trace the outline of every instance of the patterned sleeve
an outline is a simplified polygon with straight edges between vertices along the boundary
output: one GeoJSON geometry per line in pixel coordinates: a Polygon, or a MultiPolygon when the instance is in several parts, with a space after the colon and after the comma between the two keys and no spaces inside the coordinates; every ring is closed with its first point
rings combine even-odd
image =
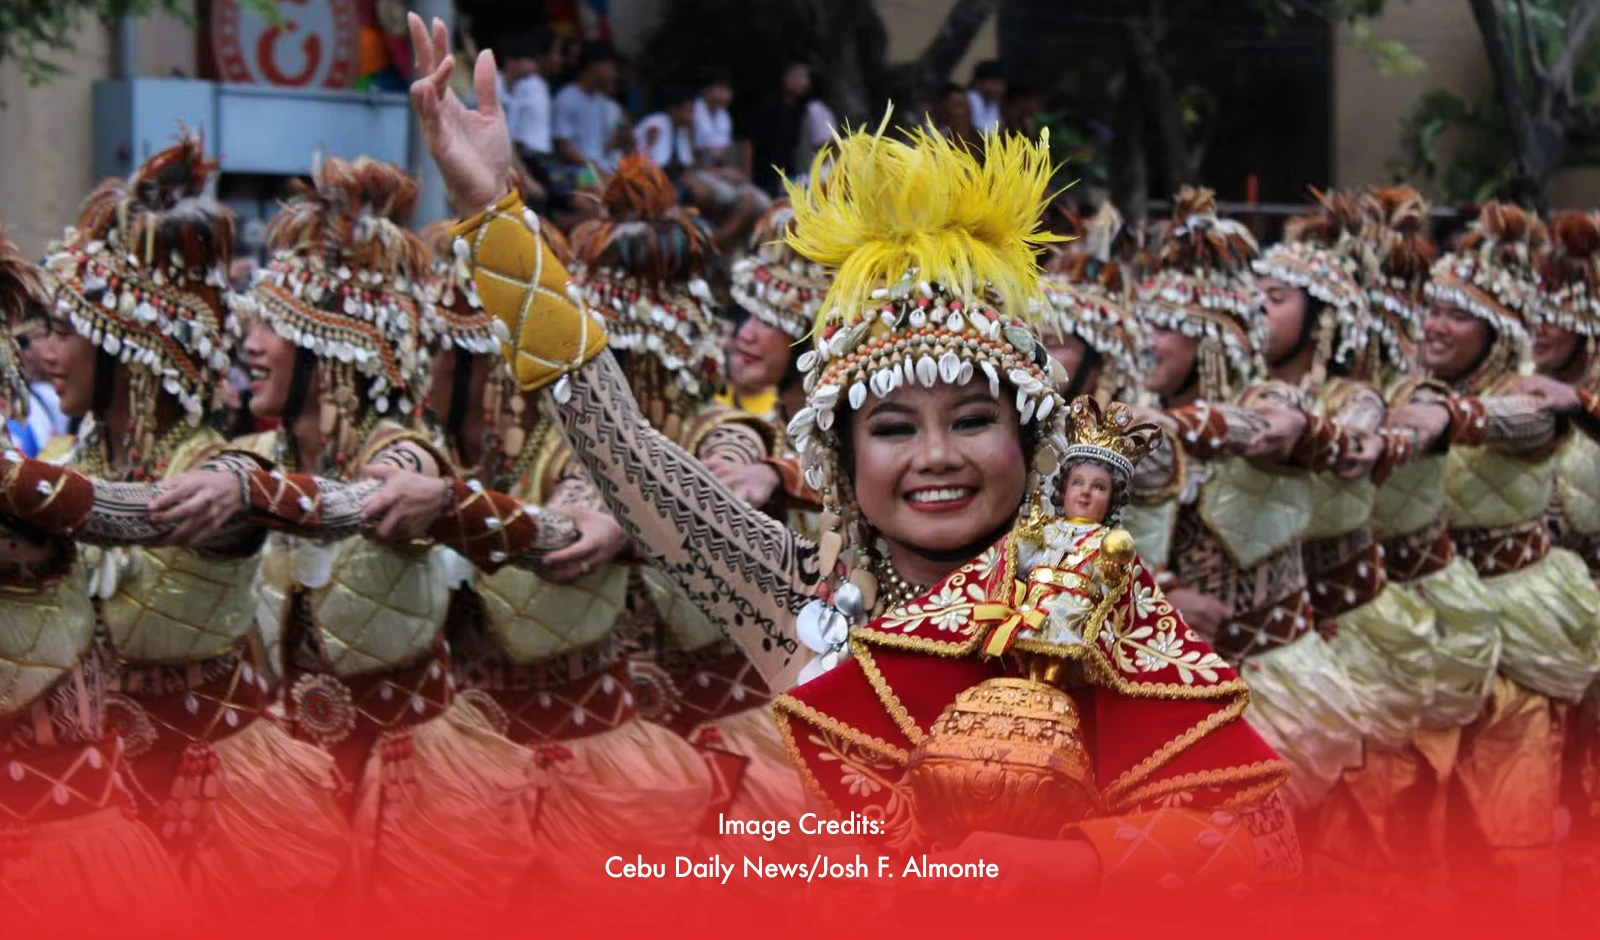
{"type": "Polygon", "coordinates": [[[793,614],[811,598],[816,578],[816,548],[775,520],[738,500],[700,463],[653,429],[639,411],[615,359],[604,351],[570,376],[569,399],[558,405],[546,400],[605,504],[647,561],[669,577],[743,647],[770,686],[786,689],[804,663],[793,629],[793,614]]]}

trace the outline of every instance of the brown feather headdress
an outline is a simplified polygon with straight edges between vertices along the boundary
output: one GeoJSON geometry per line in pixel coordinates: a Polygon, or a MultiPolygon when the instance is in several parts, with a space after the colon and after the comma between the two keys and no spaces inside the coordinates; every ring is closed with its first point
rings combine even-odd
{"type": "Polygon", "coordinates": [[[1145,326],[1175,331],[1201,341],[1202,394],[1208,398],[1226,398],[1239,391],[1263,369],[1264,319],[1251,265],[1259,253],[1255,239],[1241,223],[1218,217],[1213,191],[1184,186],[1175,198],[1173,218],[1164,224],[1152,250],[1151,271],[1138,287],[1135,312],[1145,326]]]}
{"type": "Polygon", "coordinates": [[[1434,266],[1425,293],[1430,300],[1456,307],[1490,324],[1518,357],[1527,346],[1529,330],[1536,325],[1541,303],[1536,261],[1548,244],[1548,232],[1541,220],[1517,206],[1493,201],[1481,207],[1481,212],[1455,250],[1442,257],[1434,266]]]}
{"type": "Polygon", "coordinates": [[[569,238],[575,262],[569,289],[577,301],[600,313],[612,347],[654,357],[677,389],[691,399],[707,398],[721,386],[722,353],[711,291],[707,280],[721,263],[708,225],[698,214],[677,204],[674,187],[660,168],[642,154],[624,157],[599,194],[604,214],[579,224],[569,238]]]}
{"type": "Polygon", "coordinates": [[[1138,356],[1143,336],[1133,312],[1129,285],[1123,266],[1114,255],[1123,231],[1123,219],[1109,202],[1087,221],[1070,210],[1062,209],[1061,233],[1073,239],[1057,250],[1042,280],[1045,305],[1040,319],[1041,338],[1052,344],[1068,337],[1077,337],[1099,356],[1102,362],[1099,391],[1106,397],[1126,398],[1139,387],[1138,356]]]}
{"type": "Polygon", "coordinates": [[[1357,354],[1369,349],[1377,329],[1360,283],[1359,240],[1362,224],[1357,201],[1347,194],[1336,192],[1323,193],[1313,189],[1314,210],[1286,222],[1284,241],[1268,249],[1253,265],[1257,274],[1300,289],[1324,306],[1316,329],[1317,341],[1309,377],[1312,384],[1320,384],[1330,365],[1352,366],[1357,354]]]}
{"type": "Polygon", "coordinates": [[[1384,341],[1394,345],[1390,360],[1400,372],[1408,372],[1415,358],[1415,348],[1426,312],[1425,289],[1439,250],[1428,233],[1429,203],[1413,188],[1404,186],[1371,188],[1361,195],[1359,206],[1363,219],[1361,242],[1365,290],[1374,315],[1381,321],[1384,341]]]}
{"type": "MultiPolygon", "coordinates": [[[[313,354],[327,374],[322,384],[323,396],[358,387],[376,414],[402,421],[415,417],[426,372],[418,344],[425,300],[419,285],[428,272],[428,250],[419,237],[405,225],[417,201],[418,184],[400,167],[362,157],[352,161],[328,157],[315,166],[311,183],[297,182],[292,196],[267,226],[266,241],[272,257],[250,292],[235,305],[234,329],[240,333],[254,318],[266,322],[278,334],[313,354]]],[[[342,418],[356,420],[361,405],[352,394],[340,397],[332,415],[324,401],[325,435],[342,418]]]]}
{"type": "Polygon", "coordinates": [[[229,293],[228,270],[234,250],[235,227],[232,215],[205,192],[217,164],[205,158],[202,139],[186,134],[177,145],[162,150],[137,168],[129,178],[113,178],[100,184],[85,201],[76,224],[49,254],[44,264],[56,290],[56,314],[69,320],[76,331],[128,371],[133,414],[124,447],[135,475],[152,473],[163,459],[156,436],[157,402],[162,392],[177,400],[190,426],[198,426],[217,401],[220,376],[230,365],[223,330],[229,293]]]}
{"type": "Polygon", "coordinates": [[[1543,301],[1539,320],[1575,333],[1592,336],[1600,332],[1600,214],[1593,212],[1566,212],[1555,215],[1550,222],[1551,244],[1539,259],[1543,301]]]}

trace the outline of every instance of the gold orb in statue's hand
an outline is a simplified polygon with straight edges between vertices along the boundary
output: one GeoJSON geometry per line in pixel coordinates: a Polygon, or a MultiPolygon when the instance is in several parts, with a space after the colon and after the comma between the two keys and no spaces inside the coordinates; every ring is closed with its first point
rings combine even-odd
{"type": "Polygon", "coordinates": [[[1127,531],[1120,529],[1113,529],[1105,534],[1101,543],[1101,552],[1107,561],[1120,566],[1124,566],[1132,562],[1135,555],[1135,547],[1133,538],[1127,531]]]}

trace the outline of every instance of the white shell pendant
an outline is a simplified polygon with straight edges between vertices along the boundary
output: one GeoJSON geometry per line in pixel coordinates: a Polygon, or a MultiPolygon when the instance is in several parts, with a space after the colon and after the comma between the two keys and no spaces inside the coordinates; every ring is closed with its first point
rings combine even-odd
{"type": "Polygon", "coordinates": [[[819,599],[814,599],[802,607],[796,619],[796,637],[806,648],[819,653],[827,651],[829,646],[825,639],[825,615],[831,612],[826,603],[819,599]]]}

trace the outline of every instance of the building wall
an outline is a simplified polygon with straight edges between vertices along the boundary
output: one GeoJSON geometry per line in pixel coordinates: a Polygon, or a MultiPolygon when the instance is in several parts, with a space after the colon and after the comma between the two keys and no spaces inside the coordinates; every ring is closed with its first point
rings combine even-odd
{"type": "MultiPolygon", "coordinates": [[[[888,55],[891,63],[908,61],[918,56],[937,33],[955,0],[876,0],[880,14],[888,34],[888,55]]],[[[964,84],[969,80],[972,69],[978,62],[998,56],[998,32],[995,17],[991,16],[975,38],[965,55],[950,72],[951,80],[964,84]]]]}
{"type": "Polygon", "coordinates": [[[0,141],[5,141],[3,170],[0,174],[0,219],[10,237],[30,256],[40,255],[48,241],[59,237],[64,226],[75,218],[80,201],[96,181],[93,177],[92,87],[97,80],[110,76],[114,69],[112,32],[92,19],[77,31],[75,51],[60,60],[67,69],[48,84],[30,87],[14,62],[0,66],[0,141]]]}
{"type": "MultiPolygon", "coordinates": [[[[1493,91],[1479,34],[1466,0],[1412,0],[1388,3],[1384,17],[1372,24],[1375,34],[1399,40],[1429,65],[1426,72],[1413,76],[1381,76],[1354,43],[1347,28],[1339,29],[1334,58],[1334,185],[1344,187],[1388,182],[1403,178],[1406,160],[1400,146],[1404,119],[1424,92],[1434,88],[1445,88],[1472,100],[1493,91]]],[[[1581,168],[1561,171],[1551,183],[1551,204],[1557,207],[1600,207],[1600,169],[1581,168]]]]}

